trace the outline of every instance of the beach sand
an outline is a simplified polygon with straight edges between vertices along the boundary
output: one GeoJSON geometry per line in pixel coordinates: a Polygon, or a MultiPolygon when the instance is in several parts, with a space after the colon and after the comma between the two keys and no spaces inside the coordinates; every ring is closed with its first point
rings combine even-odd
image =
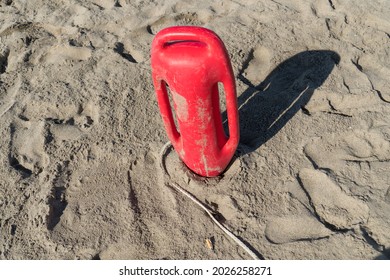
{"type": "Polygon", "coordinates": [[[249,255],[221,230],[199,206],[168,185],[177,183],[218,214],[225,226],[251,248],[260,259],[390,259],[390,52],[390,2],[386,0],[240,1],[66,0],[58,1],[38,0],[34,1],[0,0],[0,259],[251,259],[249,255]],[[151,77],[150,56],[151,43],[158,30],[175,25],[193,25],[206,27],[217,33],[224,42],[229,53],[236,80],[239,110],[241,139],[236,155],[226,172],[219,178],[198,178],[189,172],[171,148],[161,159],[160,151],[168,140],[159,112],[151,77]],[[160,166],[162,160],[170,176],[168,180],[160,166]]]}

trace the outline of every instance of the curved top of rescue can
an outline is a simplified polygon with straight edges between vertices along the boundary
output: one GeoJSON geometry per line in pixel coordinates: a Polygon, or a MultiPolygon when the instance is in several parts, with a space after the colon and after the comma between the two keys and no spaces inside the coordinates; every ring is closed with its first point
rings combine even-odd
{"type": "MultiPolygon", "coordinates": [[[[181,52],[185,51],[188,55],[193,56],[194,64],[196,60],[208,57],[213,59],[207,64],[221,65],[220,69],[224,69],[224,71],[218,75],[222,80],[224,76],[233,76],[230,60],[225,46],[223,42],[217,34],[211,30],[203,27],[195,26],[174,26],[163,29],[157,33],[152,43],[151,53],[152,65],[156,62],[165,64],[174,63],[173,61],[168,62],[167,59],[172,57],[172,55],[176,53],[176,59],[185,55],[181,52]]],[[[189,64],[189,60],[185,61],[189,64]]]]}
{"type": "Polygon", "coordinates": [[[210,51],[215,51],[219,49],[223,46],[223,51],[226,52],[225,46],[219,36],[211,30],[203,27],[195,26],[174,26],[163,29],[157,33],[153,41],[152,45],[152,49],[161,50],[173,44],[183,42],[195,42],[202,43],[206,45],[210,51]]]}
{"type": "Polygon", "coordinates": [[[229,59],[226,48],[223,42],[215,32],[209,29],[203,27],[195,26],[171,26],[163,29],[157,33],[153,41],[152,46],[152,52],[158,52],[162,51],[167,48],[176,44],[184,43],[196,45],[197,44],[201,44],[206,46],[210,55],[216,56],[221,55],[225,57],[223,58],[229,59]]]}

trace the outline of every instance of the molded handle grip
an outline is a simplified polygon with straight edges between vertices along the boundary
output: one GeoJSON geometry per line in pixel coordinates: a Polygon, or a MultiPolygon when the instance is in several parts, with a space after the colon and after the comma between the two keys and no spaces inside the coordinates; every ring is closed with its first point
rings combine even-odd
{"type": "Polygon", "coordinates": [[[156,37],[152,44],[152,49],[159,51],[170,45],[169,43],[173,43],[179,41],[191,41],[204,43],[208,47],[209,51],[211,50],[215,51],[220,49],[220,45],[223,44],[220,38],[213,32],[205,28],[192,26],[190,29],[186,26],[176,26],[174,27],[170,27],[160,31],[156,37]]]}
{"type": "Polygon", "coordinates": [[[163,121],[169,138],[173,143],[173,144],[177,146],[181,145],[180,141],[179,141],[181,136],[176,127],[173,116],[173,113],[171,109],[167,90],[165,82],[161,80],[162,81],[156,81],[160,84],[155,87],[156,89],[157,97],[163,121]]]}
{"type": "Polygon", "coordinates": [[[229,134],[229,138],[225,145],[224,145],[222,149],[222,153],[229,153],[227,154],[233,153],[236,149],[239,142],[240,133],[239,128],[239,119],[237,102],[237,98],[236,94],[234,77],[232,72],[231,67],[227,67],[227,71],[224,76],[225,76],[222,82],[224,86],[226,97],[226,107],[228,123],[229,134]]]}

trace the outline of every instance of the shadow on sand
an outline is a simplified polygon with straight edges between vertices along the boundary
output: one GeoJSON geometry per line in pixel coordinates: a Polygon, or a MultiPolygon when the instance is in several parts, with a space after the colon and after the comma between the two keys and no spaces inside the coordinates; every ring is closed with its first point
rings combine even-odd
{"type": "MultiPolygon", "coordinates": [[[[293,56],[280,64],[267,76],[265,80],[258,85],[254,85],[243,76],[243,73],[247,67],[249,60],[244,66],[238,76],[248,87],[238,98],[238,102],[240,122],[240,143],[247,146],[248,153],[255,150],[275,135],[310,99],[315,89],[321,86],[330,74],[335,65],[339,63],[340,57],[336,52],[328,50],[314,50],[312,51],[304,51],[293,56]]],[[[226,120],[226,111],[223,114],[223,120],[226,120]]],[[[225,121],[225,130],[227,129],[227,125],[225,121]]]]}
{"type": "Polygon", "coordinates": [[[374,259],[378,260],[390,260],[390,248],[388,248],[383,251],[382,252],[382,253],[374,259]]]}

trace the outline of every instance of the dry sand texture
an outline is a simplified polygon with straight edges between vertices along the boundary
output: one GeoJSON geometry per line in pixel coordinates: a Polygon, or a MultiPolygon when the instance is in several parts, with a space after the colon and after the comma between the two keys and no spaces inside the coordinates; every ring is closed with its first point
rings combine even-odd
{"type": "Polygon", "coordinates": [[[236,159],[221,179],[200,180],[190,175],[171,151],[164,160],[173,181],[189,191],[223,217],[227,227],[266,259],[390,259],[390,103],[389,79],[390,69],[390,2],[386,0],[241,1],[65,0],[0,0],[0,259],[248,259],[249,255],[228,238],[197,205],[165,184],[159,164],[159,151],[167,140],[155,99],[150,70],[150,44],[156,32],[171,25],[200,25],[214,30],[226,44],[236,76],[241,130],[241,140],[236,159]],[[212,241],[213,246],[205,246],[205,239],[212,241]]]}

